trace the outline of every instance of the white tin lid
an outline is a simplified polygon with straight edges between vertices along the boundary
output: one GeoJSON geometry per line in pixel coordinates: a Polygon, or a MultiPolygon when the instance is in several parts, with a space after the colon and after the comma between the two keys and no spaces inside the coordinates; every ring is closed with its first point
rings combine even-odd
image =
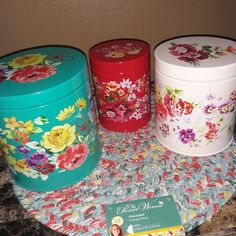
{"type": "Polygon", "coordinates": [[[218,37],[198,36],[191,36],[189,37],[183,37],[169,40],[157,46],[154,52],[155,60],[155,70],[167,76],[186,81],[205,82],[229,79],[236,76],[236,41],[218,37]]]}

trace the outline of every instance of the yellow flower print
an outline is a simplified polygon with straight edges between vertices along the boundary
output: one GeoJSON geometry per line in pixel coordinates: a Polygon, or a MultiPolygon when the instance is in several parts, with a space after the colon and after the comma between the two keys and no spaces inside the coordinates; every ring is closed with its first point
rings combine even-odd
{"type": "Polygon", "coordinates": [[[106,56],[110,58],[121,58],[125,56],[125,53],[121,51],[119,52],[109,52],[106,56]]]}
{"type": "Polygon", "coordinates": [[[28,54],[21,57],[18,57],[9,62],[8,65],[15,69],[22,68],[26,67],[30,65],[34,65],[42,63],[46,55],[38,54],[28,54]]]}
{"type": "Polygon", "coordinates": [[[75,111],[75,106],[73,105],[74,106],[69,106],[69,107],[64,109],[62,112],[61,110],[58,116],[55,118],[58,119],[60,121],[62,121],[70,117],[75,111]]]}
{"type": "Polygon", "coordinates": [[[34,125],[32,121],[31,120],[26,122],[25,123],[20,121],[19,124],[19,126],[24,132],[29,133],[33,131],[34,127],[34,125]]]}
{"type": "Polygon", "coordinates": [[[13,131],[17,128],[15,127],[18,127],[18,122],[17,122],[15,117],[10,117],[12,118],[4,118],[4,120],[6,123],[5,127],[11,129],[9,130],[13,131]]]}
{"type": "Polygon", "coordinates": [[[26,162],[26,161],[27,160],[24,159],[16,161],[16,163],[14,167],[14,169],[18,172],[24,173],[25,172],[31,171],[31,169],[26,162]]]}
{"type": "Polygon", "coordinates": [[[22,173],[29,172],[32,170],[28,165],[29,164],[27,164],[25,159],[17,160],[15,160],[17,159],[10,156],[9,155],[6,159],[7,163],[13,167],[15,171],[22,173]]]}
{"type": "Polygon", "coordinates": [[[109,91],[113,91],[113,92],[120,88],[120,85],[114,81],[111,81],[107,83],[106,87],[109,91]]]}
{"type": "Polygon", "coordinates": [[[0,139],[0,155],[6,156],[9,155],[9,151],[11,151],[13,154],[15,151],[15,147],[7,143],[7,140],[2,138],[1,136],[0,139]]]}
{"type": "Polygon", "coordinates": [[[51,131],[45,133],[42,137],[42,144],[45,148],[50,150],[52,152],[58,152],[62,151],[67,147],[71,145],[74,141],[76,137],[75,136],[75,126],[70,126],[69,124],[65,124],[62,126],[57,126],[53,127],[51,131]]]}
{"type": "Polygon", "coordinates": [[[86,108],[87,104],[86,100],[82,98],[80,98],[76,101],[75,105],[79,108],[77,109],[81,109],[79,110],[86,108]]]}

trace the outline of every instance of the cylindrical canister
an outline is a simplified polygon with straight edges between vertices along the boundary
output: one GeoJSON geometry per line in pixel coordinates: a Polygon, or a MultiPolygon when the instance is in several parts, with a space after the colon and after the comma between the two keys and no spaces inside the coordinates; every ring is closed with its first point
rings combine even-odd
{"type": "Polygon", "coordinates": [[[155,103],[156,133],[159,140],[166,147],[180,154],[198,156],[204,156],[218,153],[227,147],[231,142],[233,138],[236,104],[236,41],[218,37],[198,36],[184,37],[169,40],[158,45],[154,51],[155,59],[155,103]]]}
{"type": "Polygon", "coordinates": [[[74,48],[61,46],[47,46],[23,50],[0,58],[0,126],[1,130],[0,145],[0,153],[7,161],[12,179],[19,185],[27,189],[37,191],[49,191],[62,188],[73,184],[79,181],[86,176],[94,169],[98,162],[101,154],[101,148],[95,120],[91,103],[91,97],[86,58],[80,50],[74,48]]]}
{"type": "Polygon", "coordinates": [[[150,74],[150,46],[145,42],[139,40],[129,39],[119,39],[117,40],[112,40],[100,43],[91,48],[89,54],[92,73],[95,84],[96,96],[100,124],[109,130],[120,132],[134,131],[142,127],[148,123],[151,115],[150,108],[150,90],[149,86],[150,74]]]}

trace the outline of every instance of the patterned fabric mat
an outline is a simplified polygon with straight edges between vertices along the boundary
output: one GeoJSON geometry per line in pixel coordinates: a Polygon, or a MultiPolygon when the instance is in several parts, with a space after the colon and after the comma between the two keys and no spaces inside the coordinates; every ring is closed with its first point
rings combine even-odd
{"type": "Polygon", "coordinates": [[[217,213],[222,205],[227,202],[235,190],[236,182],[236,145],[235,141],[225,150],[219,154],[205,157],[190,157],[177,154],[166,149],[158,141],[154,133],[154,121],[152,119],[148,126],[135,132],[127,133],[120,133],[110,132],[100,127],[100,134],[103,147],[103,153],[98,166],[89,176],[82,181],[65,189],[42,193],[26,190],[14,184],[14,191],[20,202],[29,214],[50,228],[65,234],[70,235],[97,236],[103,236],[107,234],[105,215],[105,205],[125,201],[162,196],[172,194],[177,204],[185,230],[189,231],[207,220],[217,213]]]}

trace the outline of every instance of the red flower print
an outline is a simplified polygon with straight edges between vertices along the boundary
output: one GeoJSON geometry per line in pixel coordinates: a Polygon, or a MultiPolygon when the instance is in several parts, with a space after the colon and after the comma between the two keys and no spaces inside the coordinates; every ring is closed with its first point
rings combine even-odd
{"type": "Polygon", "coordinates": [[[203,50],[200,50],[196,53],[195,58],[196,58],[200,60],[204,60],[208,58],[209,57],[209,53],[203,50]]]}
{"type": "Polygon", "coordinates": [[[173,106],[172,111],[175,115],[180,116],[183,114],[184,110],[185,103],[184,102],[182,99],[179,99],[177,103],[173,106]]]}
{"type": "Polygon", "coordinates": [[[206,132],[205,137],[206,139],[211,140],[215,139],[217,136],[218,128],[217,130],[217,125],[213,123],[209,122],[206,122],[206,124],[208,128],[208,132],[206,132]]]}
{"type": "Polygon", "coordinates": [[[47,162],[37,165],[37,168],[38,172],[42,173],[40,174],[44,174],[46,175],[54,171],[55,167],[55,165],[53,164],[51,164],[47,162]]]}
{"type": "Polygon", "coordinates": [[[165,108],[167,111],[168,115],[172,117],[176,116],[187,115],[192,113],[193,107],[189,102],[183,101],[180,97],[177,102],[174,99],[171,95],[172,94],[167,93],[164,98],[164,102],[165,108]]]}
{"type": "Polygon", "coordinates": [[[49,78],[47,77],[51,76],[56,73],[56,68],[53,66],[46,66],[40,65],[37,65],[33,66],[29,66],[23,69],[17,70],[17,71],[13,73],[12,77],[10,79],[16,82],[21,83],[33,82],[44,79],[49,78]]]}
{"type": "Polygon", "coordinates": [[[195,44],[179,44],[171,43],[171,45],[169,48],[171,54],[177,57],[177,59],[181,60],[187,63],[192,64],[195,66],[200,65],[200,61],[203,60],[210,58],[219,58],[227,54],[226,53],[226,52],[236,54],[236,49],[231,46],[229,46],[225,49],[221,48],[217,46],[215,47],[208,45],[203,45],[199,50],[199,44],[193,43],[195,44]]]}
{"type": "Polygon", "coordinates": [[[188,44],[174,44],[173,42],[171,47],[169,47],[169,49],[171,54],[175,56],[184,57],[193,57],[195,54],[197,50],[196,49],[196,48],[188,44]]]}
{"type": "Polygon", "coordinates": [[[86,159],[88,155],[89,150],[88,148],[88,144],[84,143],[80,144],[78,144],[72,145],[66,149],[65,153],[60,154],[57,158],[57,160],[59,163],[59,168],[65,169],[67,170],[71,170],[78,167],[82,165],[82,164],[86,159]]]}
{"type": "Polygon", "coordinates": [[[192,57],[178,57],[178,59],[187,63],[188,63],[192,64],[193,62],[193,64],[199,61],[197,60],[199,59],[192,57]]]}
{"type": "Polygon", "coordinates": [[[209,53],[207,51],[201,50],[196,51],[198,50],[195,51],[195,52],[188,55],[189,56],[182,56],[177,58],[180,60],[182,60],[188,63],[191,63],[198,62],[198,60],[204,60],[208,58],[209,57],[209,53]]]}
{"type": "Polygon", "coordinates": [[[216,127],[217,127],[215,123],[207,122],[206,123],[206,124],[210,130],[217,130],[216,127]]]}
{"type": "Polygon", "coordinates": [[[175,102],[173,97],[168,93],[167,93],[164,98],[164,104],[167,110],[168,114],[172,117],[174,116],[173,111],[173,109],[172,109],[174,106],[175,102]]]}
{"type": "Polygon", "coordinates": [[[193,107],[189,102],[184,101],[184,114],[187,115],[192,113],[193,107]]]}
{"type": "Polygon", "coordinates": [[[155,107],[156,115],[157,120],[161,121],[165,121],[167,118],[167,111],[163,103],[161,102],[157,102],[155,107]]]}
{"type": "Polygon", "coordinates": [[[205,135],[206,139],[211,140],[213,140],[216,136],[216,132],[213,130],[209,130],[205,135]]]}
{"type": "Polygon", "coordinates": [[[4,76],[0,73],[0,82],[2,82],[6,80],[6,77],[4,76]]]}
{"type": "Polygon", "coordinates": [[[231,46],[228,46],[226,50],[230,53],[234,53],[232,54],[236,55],[236,49],[231,46]]]}

